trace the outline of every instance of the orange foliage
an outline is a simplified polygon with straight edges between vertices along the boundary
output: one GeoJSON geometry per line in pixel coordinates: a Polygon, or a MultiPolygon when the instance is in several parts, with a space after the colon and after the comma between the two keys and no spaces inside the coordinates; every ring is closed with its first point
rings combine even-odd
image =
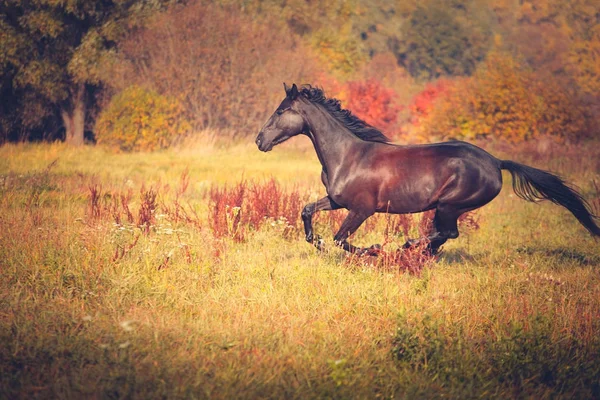
{"type": "Polygon", "coordinates": [[[427,83],[422,91],[413,98],[408,108],[411,114],[410,117],[410,122],[416,126],[420,125],[422,120],[427,118],[433,109],[436,100],[440,97],[446,95],[451,85],[451,81],[442,78],[436,81],[427,83]]]}
{"type": "Polygon", "coordinates": [[[450,88],[446,96],[439,98],[431,112],[419,128],[419,133],[435,139],[473,139],[483,137],[496,137],[515,143],[546,135],[562,140],[566,138],[577,139],[585,133],[585,117],[582,109],[576,98],[556,80],[543,79],[532,71],[525,68],[510,56],[503,54],[492,54],[484,64],[472,77],[458,80],[450,88]]]}

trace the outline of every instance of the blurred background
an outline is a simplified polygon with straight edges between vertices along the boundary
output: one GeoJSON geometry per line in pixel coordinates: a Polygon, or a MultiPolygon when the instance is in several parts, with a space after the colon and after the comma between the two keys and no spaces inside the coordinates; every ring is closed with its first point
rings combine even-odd
{"type": "Polygon", "coordinates": [[[162,149],[195,138],[238,141],[252,138],[284,96],[282,83],[309,84],[323,88],[329,97],[339,98],[344,106],[400,143],[409,143],[453,139],[483,139],[519,143],[533,139],[541,146],[598,138],[600,107],[600,4],[595,0],[572,0],[567,8],[560,0],[427,0],[423,1],[343,0],[107,1],[76,0],[67,2],[10,0],[0,2],[0,142],[64,140],[72,144],[101,143],[126,151],[162,149]]]}

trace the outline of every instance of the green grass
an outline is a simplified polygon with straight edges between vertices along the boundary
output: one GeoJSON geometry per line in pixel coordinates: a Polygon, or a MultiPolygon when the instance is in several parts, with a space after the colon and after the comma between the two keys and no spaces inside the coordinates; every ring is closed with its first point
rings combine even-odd
{"type": "MultiPolygon", "coordinates": [[[[0,398],[479,398],[600,398],[600,245],[564,210],[549,203],[531,204],[514,197],[507,174],[503,193],[478,213],[480,228],[446,244],[440,260],[417,276],[347,261],[335,247],[321,255],[297,233],[285,238],[279,224],[266,224],[243,242],[214,237],[207,224],[207,192],[211,186],[274,178],[286,188],[298,188],[310,199],[322,194],[319,164],[313,151],[284,145],[265,155],[249,145],[199,147],[153,154],[117,154],[91,147],[75,150],[57,145],[11,145],[0,148],[0,373],[0,398]],[[132,190],[131,209],[137,214],[141,186],[159,188],[159,204],[172,205],[181,176],[188,169],[191,184],[182,201],[200,216],[200,224],[178,222],[160,215],[147,236],[134,224],[117,225],[108,211],[95,220],[90,214],[90,186],[101,185],[105,205],[119,194],[132,190]]],[[[599,177],[588,159],[548,160],[589,196],[598,196],[590,181],[599,177]]],[[[383,227],[370,233],[358,232],[352,240],[364,246],[383,239],[383,227]]],[[[321,234],[330,235],[330,229],[320,223],[321,234]]]]}

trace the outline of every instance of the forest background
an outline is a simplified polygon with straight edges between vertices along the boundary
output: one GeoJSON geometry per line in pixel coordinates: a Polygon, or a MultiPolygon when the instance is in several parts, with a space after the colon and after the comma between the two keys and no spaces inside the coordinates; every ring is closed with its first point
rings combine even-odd
{"type": "Polygon", "coordinates": [[[70,143],[101,142],[125,150],[154,150],[201,135],[242,140],[252,137],[283,96],[282,82],[318,85],[359,116],[400,142],[419,142],[453,138],[462,139],[494,138],[516,143],[534,138],[544,143],[574,141],[598,136],[600,105],[600,8],[595,0],[574,0],[566,8],[561,0],[479,0],[373,1],[357,0],[309,1],[130,1],[9,1],[0,5],[0,70],[0,142],[63,139],[70,143]]]}

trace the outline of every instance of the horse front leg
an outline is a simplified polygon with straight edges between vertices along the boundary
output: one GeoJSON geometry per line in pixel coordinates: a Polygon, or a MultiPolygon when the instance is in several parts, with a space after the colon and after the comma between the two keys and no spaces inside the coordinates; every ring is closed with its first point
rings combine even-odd
{"type": "Polygon", "coordinates": [[[312,223],[313,215],[318,211],[329,211],[342,208],[328,196],[325,196],[317,201],[306,205],[302,211],[301,215],[303,222],[307,242],[314,244],[316,248],[322,251],[323,247],[321,239],[318,235],[315,241],[312,223]]]}

